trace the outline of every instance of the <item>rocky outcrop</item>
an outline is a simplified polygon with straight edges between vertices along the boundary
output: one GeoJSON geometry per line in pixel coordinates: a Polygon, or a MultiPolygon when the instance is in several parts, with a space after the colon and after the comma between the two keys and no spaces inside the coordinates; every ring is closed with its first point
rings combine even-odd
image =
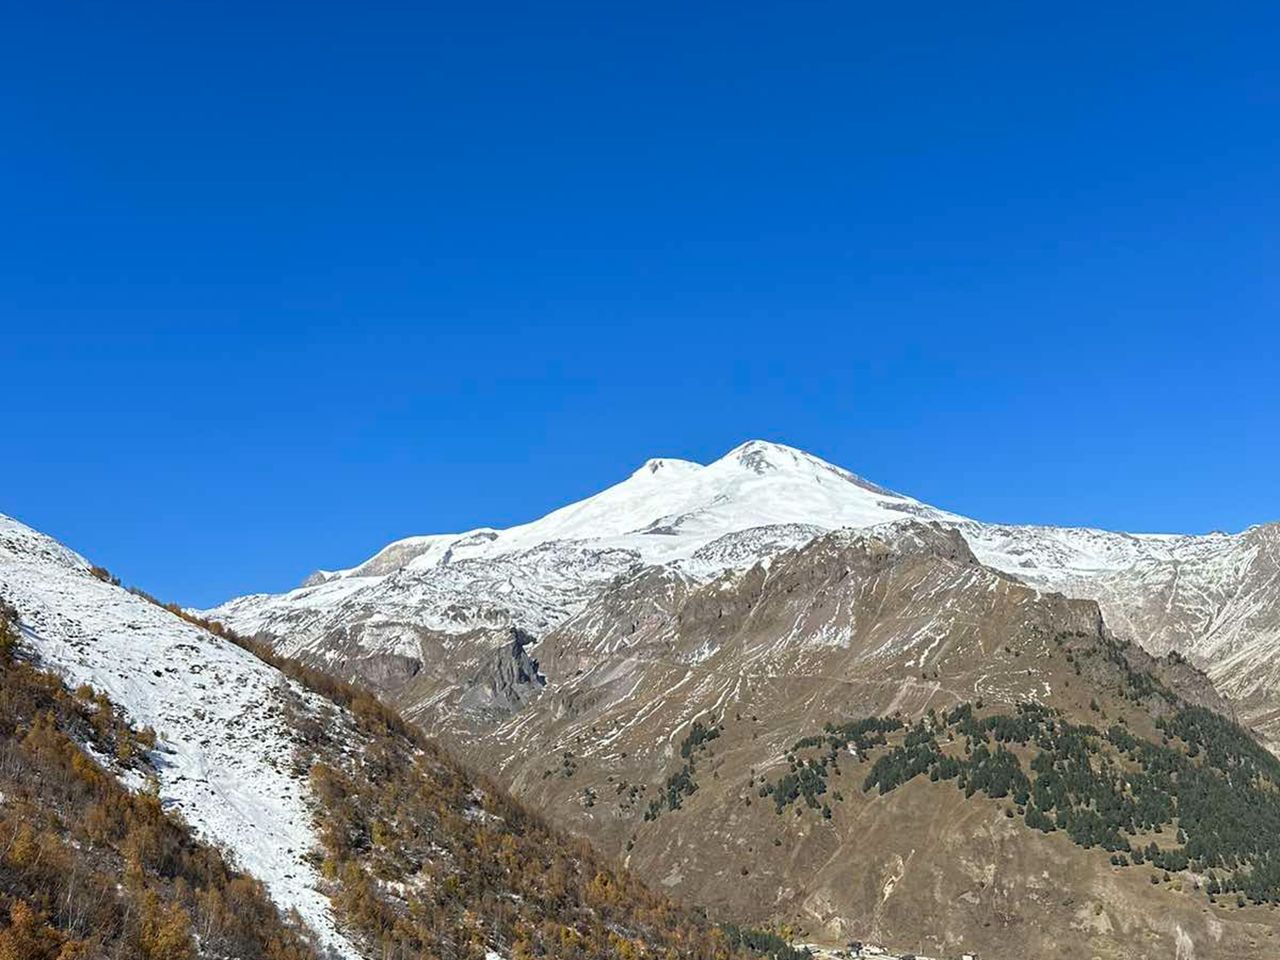
{"type": "Polygon", "coordinates": [[[419,659],[396,654],[387,653],[354,658],[346,662],[352,674],[361,681],[379,691],[394,693],[419,674],[423,666],[419,659]]]}
{"type": "Polygon", "coordinates": [[[546,684],[546,678],[540,674],[538,662],[527,651],[537,641],[533,636],[517,628],[511,628],[509,643],[494,650],[471,679],[469,686],[460,698],[460,703],[469,713],[489,718],[505,718],[536,698],[546,684]]]}

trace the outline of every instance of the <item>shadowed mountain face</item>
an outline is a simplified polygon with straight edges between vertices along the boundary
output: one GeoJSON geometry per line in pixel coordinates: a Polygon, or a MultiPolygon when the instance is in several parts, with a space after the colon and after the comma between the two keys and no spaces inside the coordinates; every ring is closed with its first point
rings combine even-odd
{"type": "Polygon", "coordinates": [[[331,671],[372,682],[424,728],[457,745],[557,822],[585,835],[667,890],[745,922],[789,922],[828,942],[855,939],[889,942],[943,955],[971,949],[995,957],[1112,957],[1274,956],[1272,911],[1247,899],[1240,875],[1222,876],[1221,862],[1247,862],[1261,885],[1271,856],[1192,824],[1195,797],[1176,795],[1215,756],[1211,777],[1231,767],[1217,747],[1167,735],[1198,705],[1272,728],[1277,654],[1277,526],[1203,537],[1138,536],[1089,530],[985,525],[919,504],[789,448],[753,442],[709,466],[654,460],[617,487],[521,528],[401,541],[353,570],[320,574],[313,585],[280,597],[245,597],[211,612],[331,671]],[[1017,743],[939,719],[962,706],[1002,731],[1028,703],[1052,716],[1017,743]],[[911,773],[883,792],[866,778],[880,761],[911,773]],[[846,734],[862,722],[898,724],[879,741],[846,734]]]}

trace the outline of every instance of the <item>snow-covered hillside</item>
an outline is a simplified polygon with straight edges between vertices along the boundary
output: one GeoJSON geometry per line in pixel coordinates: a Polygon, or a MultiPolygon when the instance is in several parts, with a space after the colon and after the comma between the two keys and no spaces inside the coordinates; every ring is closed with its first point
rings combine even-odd
{"type": "Polygon", "coordinates": [[[71,687],[89,683],[127,711],[135,725],[152,727],[158,735],[161,798],[167,807],[174,807],[202,837],[225,849],[240,866],[263,881],[281,909],[295,909],[325,945],[346,958],[360,956],[335,926],[328,899],[317,889],[318,879],[306,856],[316,846],[306,780],[290,773],[291,732],[283,714],[284,693],[314,708],[320,703],[270,666],[236,646],[190,624],[146,600],[91,575],[89,563],[63,545],[0,514],[0,597],[18,610],[24,639],[38,654],[43,664],[61,674],[71,687]]]}

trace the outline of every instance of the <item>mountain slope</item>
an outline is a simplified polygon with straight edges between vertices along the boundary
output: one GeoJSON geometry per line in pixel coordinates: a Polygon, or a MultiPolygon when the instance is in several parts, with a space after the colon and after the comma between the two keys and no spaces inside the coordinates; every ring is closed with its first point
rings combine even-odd
{"type": "MultiPolygon", "coordinates": [[[[740,956],[716,928],[600,860],[584,843],[559,835],[488,781],[466,770],[432,742],[366,694],[265,652],[268,662],[219,627],[208,628],[123,588],[71,550],[9,518],[0,516],[0,599],[19,627],[19,652],[63,679],[59,695],[72,702],[68,689],[92,684],[97,713],[152,731],[126,741],[154,779],[157,802],[189,823],[194,834],[258,877],[279,909],[295,912],[326,954],[363,960],[418,957],[484,960],[552,955],[583,958],[650,957],[727,960],[740,956]]],[[[104,757],[97,775],[136,790],[142,786],[133,766],[121,766],[104,757]]],[[[146,960],[184,960],[188,953],[142,953],[146,960]]],[[[91,757],[108,742],[87,738],[80,747],[91,757]]],[[[201,940],[200,957],[223,957],[201,940]]],[[[291,960],[303,954],[281,952],[272,959],[291,960]]],[[[10,933],[0,918],[0,946],[10,933]]],[[[74,872],[61,885],[76,885],[74,872]]]]}
{"type": "Polygon", "coordinates": [[[137,731],[105,695],[84,685],[71,693],[59,678],[30,664],[10,607],[0,604],[0,883],[0,956],[17,960],[75,960],[102,957],[138,957],[147,960],[194,960],[195,956],[244,960],[317,960],[300,926],[283,920],[259,882],[232,869],[217,850],[202,842],[148,789],[129,790],[123,783],[138,784],[157,773],[151,731],[137,731]]]}
{"type": "Polygon", "coordinates": [[[1257,525],[1235,535],[1217,533],[1201,536],[1141,536],[1037,527],[1001,527],[967,524],[960,528],[983,559],[1039,587],[1097,600],[1111,629],[1159,656],[1174,650],[1204,668],[1222,693],[1230,698],[1241,719],[1263,734],[1273,749],[1280,749],[1280,559],[1280,524],[1257,525]]]}
{"type": "MultiPolygon", "coordinates": [[[[912,777],[881,797],[867,795],[856,776],[834,803],[817,788],[835,792],[796,744],[823,738],[823,726],[889,718],[907,726],[967,703],[999,723],[1029,702],[1052,711],[1054,732],[1119,721],[1139,739],[1133,753],[1092,734],[1069,734],[1108,769],[1137,764],[1169,739],[1159,726],[1199,704],[1266,724],[1276,707],[1264,678],[1277,661],[1275,527],[1195,537],[981,524],[891,493],[796,450],[753,441],[708,466],[654,461],[619,486],[521,528],[401,541],[357,568],[326,574],[284,597],[242,598],[214,612],[323,668],[374,686],[422,725],[494,766],[502,780],[561,824],[592,838],[656,883],[746,922],[790,922],[823,937],[927,943],[935,952],[977,948],[988,956],[1068,956],[1082,937],[1099,957],[1267,955],[1259,945],[1275,933],[1264,908],[1205,903],[1204,890],[1244,880],[1207,875],[1208,864],[1167,848],[1161,829],[1183,830],[1175,821],[1144,820],[1121,867],[1077,839],[1091,837],[1076,795],[1061,796],[1044,834],[1039,810],[994,808],[981,791],[960,797],[912,777]],[[1183,652],[1240,699],[1225,703],[1205,675],[1171,652],[1183,652]],[[1169,880],[1134,869],[1153,858],[1171,867],[1169,880]],[[1040,863],[1054,864],[1051,884],[1040,875],[1040,863]]],[[[1035,776],[1030,742],[1018,762],[1029,783],[1035,776]]],[[[1163,782],[1157,807],[1176,807],[1175,787],[1163,782]]],[[[1168,763],[1195,763],[1192,743],[1168,763]]],[[[895,732],[881,750],[906,750],[895,732]]],[[[1118,811],[1126,802],[1092,785],[1118,811]]],[[[1192,847],[1219,843],[1193,835],[1192,847]]]]}
{"type": "Polygon", "coordinates": [[[23,639],[72,687],[87,683],[127,710],[134,722],[159,732],[159,790],[165,804],[177,809],[201,835],[229,850],[244,869],[264,882],[281,909],[296,910],[325,946],[351,958],[359,955],[338,929],[307,853],[317,845],[305,784],[288,770],[293,736],[283,714],[284,693],[291,692],[318,710],[322,703],[249,653],[183,621],[155,605],[93,575],[89,562],[52,540],[0,514],[0,593],[19,613],[23,639]]]}
{"type": "MultiPolygon", "coordinates": [[[[1151,874],[1146,855],[1121,867],[1078,825],[1089,801],[1078,795],[1061,800],[1054,833],[1044,834],[1026,800],[998,790],[957,791],[953,783],[910,777],[881,794],[863,781],[883,756],[890,765],[917,721],[930,724],[964,704],[992,722],[1036,704],[1062,731],[1116,725],[1155,750],[1166,736],[1161,727],[1200,705],[1226,709],[1204,678],[1177,658],[1158,661],[1109,635],[1096,604],[1039,591],[980,563],[955,529],[907,521],[865,533],[834,531],[751,569],[697,584],[659,566],[622,579],[541,641],[541,664],[548,676],[564,678],[497,725],[472,724],[447,701],[429,706],[418,719],[488,760],[517,793],[618,856],[650,881],[742,921],[786,923],[830,943],[852,939],[915,945],[930,956],[972,951],[994,958],[1091,956],[1121,958],[1265,956],[1276,927],[1270,908],[1209,903],[1206,866],[1158,857],[1162,872],[1151,874]],[[866,717],[890,722],[887,745],[854,732],[866,717]]],[[[1172,819],[1136,823],[1120,849],[1168,848],[1176,829],[1172,819]]],[[[1102,764],[1131,765],[1095,734],[1083,739],[1102,764]]],[[[1022,777],[1035,778],[1031,740],[1018,747],[1022,777]]],[[[998,746],[976,741],[959,761],[998,746]]],[[[954,737],[952,751],[965,740],[954,728],[926,742],[954,737]]],[[[1233,728],[1243,751],[1252,741],[1233,728]]]]}

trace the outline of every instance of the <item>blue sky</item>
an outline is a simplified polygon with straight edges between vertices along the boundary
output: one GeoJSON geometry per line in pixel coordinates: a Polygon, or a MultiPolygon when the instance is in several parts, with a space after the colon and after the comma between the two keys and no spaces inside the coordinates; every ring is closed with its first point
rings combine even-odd
{"type": "Polygon", "coordinates": [[[711,459],[752,436],[793,443],[924,500],[982,518],[1181,531],[1232,529],[1279,518],[1280,320],[1280,9],[1272,5],[1113,5],[1093,11],[1022,4],[792,4],[28,4],[11,12],[0,40],[0,343],[3,438],[0,509],[51,533],[150,591],[194,605],[294,583],[315,567],[350,565],[396,536],[526,520],[620,479],[649,455],[711,459]]]}

